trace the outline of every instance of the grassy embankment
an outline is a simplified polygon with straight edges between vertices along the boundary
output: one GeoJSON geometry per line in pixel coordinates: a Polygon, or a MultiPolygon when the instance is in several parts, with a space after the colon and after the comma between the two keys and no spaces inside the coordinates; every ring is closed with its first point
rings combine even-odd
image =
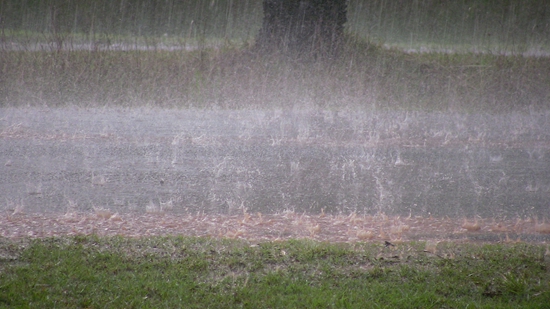
{"type": "Polygon", "coordinates": [[[275,55],[260,55],[250,52],[248,47],[227,46],[222,48],[191,51],[180,50],[170,51],[88,51],[78,50],[58,51],[5,51],[0,54],[0,66],[2,73],[0,106],[64,106],[68,105],[89,106],[145,106],[217,108],[272,108],[298,106],[329,108],[339,108],[347,106],[360,107],[469,111],[499,111],[548,107],[550,100],[550,59],[484,54],[445,54],[439,53],[409,54],[353,40],[345,46],[339,59],[328,61],[303,61],[275,55]]]}
{"type": "Polygon", "coordinates": [[[546,247],[526,244],[502,245],[439,243],[436,254],[425,252],[426,246],[423,242],[404,243],[391,247],[370,243],[340,244],[319,243],[306,240],[253,244],[243,241],[172,237],[142,239],[112,238],[90,237],[15,241],[3,240],[0,246],[0,307],[63,308],[98,308],[102,307],[121,308],[143,307],[147,308],[232,308],[236,307],[259,308],[331,308],[544,308],[550,300],[550,254],[546,247]]]}

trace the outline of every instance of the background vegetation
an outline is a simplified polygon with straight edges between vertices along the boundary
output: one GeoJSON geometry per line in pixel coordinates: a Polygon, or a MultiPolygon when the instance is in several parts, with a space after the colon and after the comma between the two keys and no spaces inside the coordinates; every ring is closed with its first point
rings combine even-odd
{"type": "MultiPolygon", "coordinates": [[[[96,1],[40,0],[4,0],[0,5],[1,26],[5,36],[7,31],[23,31],[31,33],[84,35],[90,38],[96,36],[174,36],[182,39],[217,38],[249,40],[255,37],[262,21],[262,0],[219,0],[203,1],[197,0],[183,1],[169,0],[160,2],[141,0],[96,1]]],[[[465,47],[475,47],[481,50],[492,48],[508,51],[522,51],[529,48],[550,47],[550,2],[542,0],[463,0],[457,1],[423,0],[414,1],[398,0],[389,1],[377,0],[349,0],[347,29],[358,36],[377,41],[414,46],[465,47]]]]}
{"type": "Polygon", "coordinates": [[[32,0],[14,1],[8,0],[1,3],[0,14],[3,18],[2,26],[4,30],[15,30],[36,33],[66,35],[83,35],[90,40],[97,36],[132,37],[139,36],[176,36],[183,39],[212,37],[221,38],[247,38],[254,37],[262,19],[261,1],[256,0],[252,1],[248,0],[243,1],[221,0],[202,1],[198,0],[184,1],[169,0],[160,2],[143,0],[126,0],[112,1],[108,0],[90,1],[82,0],[78,1],[58,0],[32,0]]]}
{"type": "Polygon", "coordinates": [[[492,51],[521,52],[531,49],[548,49],[550,41],[550,3],[542,0],[462,0],[456,1],[426,0],[410,1],[400,0],[392,1],[376,0],[370,1],[350,0],[349,27],[352,32],[376,40],[411,48],[429,47],[448,48],[461,51],[492,51]]]}
{"type": "Polygon", "coordinates": [[[545,1],[466,1],[365,1],[353,0],[349,2],[346,46],[339,59],[328,61],[303,61],[271,55],[260,55],[249,52],[262,21],[261,0],[164,1],[160,3],[141,0],[97,1],[35,0],[19,1],[6,0],[0,3],[1,30],[0,37],[0,106],[43,105],[51,106],[70,105],[91,106],[120,105],[124,106],[147,105],[174,107],[266,108],[292,106],[395,108],[415,109],[504,111],[531,108],[547,108],[550,98],[549,75],[550,5],[545,1]],[[410,54],[405,51],[425,51],[421,54],[410,54]]]}

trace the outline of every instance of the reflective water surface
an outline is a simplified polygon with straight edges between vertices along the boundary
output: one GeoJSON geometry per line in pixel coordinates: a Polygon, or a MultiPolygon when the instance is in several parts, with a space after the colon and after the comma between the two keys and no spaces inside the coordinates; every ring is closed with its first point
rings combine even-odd
{"type": "Polygon", "coordinates": [[[147,212],[161,207],[175,213],[198,212],[224,214],[242,213],[243,209],[270,214],[292,211],[316,214],[374,214],[465,217],[473,216],[507,218],[532,216],[544,218],[550,216],[550,112],[513,113],[501,115],[357,110],[328,111],[324,110],[225,110],[211,111],[197,110],[32,108],[4,109],[0,113],[0,208],[11,211],[20,206],[27,211],[64,212],[70,207],[84,212],[98,206],[118,212],[147,212]]]}

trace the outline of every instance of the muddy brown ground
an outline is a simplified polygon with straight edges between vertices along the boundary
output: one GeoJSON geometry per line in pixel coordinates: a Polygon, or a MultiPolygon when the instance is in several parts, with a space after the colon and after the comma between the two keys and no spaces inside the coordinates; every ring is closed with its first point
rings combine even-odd
{"type": "Polygon", "coordinates": [[[253,242],[275,241],[304,238],[330,242],[347,242],[368,241],[377,242],[390,241],[395,243],[414,240],[505,242],[523,242],[546,243],[550,241],[550,224],[531,218],[502,221],[481,218],[467,219],[408,217],[389,217],[384,214],[373,216],[363,216],[353,213],[348,216],[319,214],[311,215],[288,212],[278,214],[264,215],[260,213],[252,214],[244,212],[240,215],[229,216],[223,215],[193,214],[182,215],[158,210],[154,213],[134,214],[117,214],[105,209],[97,209],[92,213],[68,212],[64,214],[32,214],[18,213],[4,214],[0,219],[0,236],[8,238],[39,238],[59,236],[90,235],[135,237],[175,235],[243,239],[253,242]]]}

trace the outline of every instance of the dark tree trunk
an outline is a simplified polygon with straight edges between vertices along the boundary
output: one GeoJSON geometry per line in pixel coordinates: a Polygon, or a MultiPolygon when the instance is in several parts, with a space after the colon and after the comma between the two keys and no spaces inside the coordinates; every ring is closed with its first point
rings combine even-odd
{"type": "Polygon", "coordinates": [[[297,55],[303,57],[334,57],[342,43],[344,24],[347,20],[346,16],[347,0],[263,0],[264,17],[263,24],[256,42],[258,48],[264,52],[271,52],[275,51],[287,54],[297,55]]]}

